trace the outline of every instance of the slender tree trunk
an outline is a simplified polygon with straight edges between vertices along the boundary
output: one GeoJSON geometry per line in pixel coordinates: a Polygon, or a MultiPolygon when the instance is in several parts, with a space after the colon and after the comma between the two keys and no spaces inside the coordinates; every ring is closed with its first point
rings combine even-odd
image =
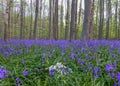
{"type": "Polygon", "coordinates": [[[64,38],[63,37],[63,31],[64,27],[62,26],[64,26],[63,19],[64,13],[63,15],[64,10],[63,5],[63,0],[61,0],[61,10],[60,23],[60,39],[64,38]]]}
{"type": "Polygon", "coordinates": [[[89,39],[88,35],[89,37],[89,30],[90,20],[90,16],[91,6],[92,0],[85,0],[84,4],[85,3],[84,17],[83,27],[82,32],[82,36],[81,40],[83,41],[87,41],[89,39]]]}
{"type": "Polygon", "coordinates": [[[9,29],[9,19],[10,15],[9,17],[10,9],[9,10],[10,6],[10,1],[12,0],[7,0],[7,3],[5,13],[5,21],[4,26],[5,24],[4,35],[4,40],[7,44],[9,38],[8,37],[9,31],[8,33],[9,29]]]}
{"type": "Polygon", "coordinates": [[[96,0],[92,0],[91,4],[90,8],[91,6],[90,13],[90,20],[89,33],[89,40],[92,40],[93,36],[93,28],[94,16],[94,1],[96,0]]]}
{"type": "Polygon", "coordinates": [[[76,5],[76,0],[72,0],[71,15],[71,19],[70,26],[70,41],[74,40],[75,28],[75,21],[76,9],[75,11],[76,5]]]}
{"type": "Polygon", "coordinates": [[[31,11],[30,24],[30,28],[29,39],[32,39],[32,29],[33,25],[32,27],[33,21],[33,15],[32,11],[33,13],[32,7],[33,9],[32,3],[33,5],[32,1],[33,0],[31,0],[30,5],[31,11]]]}
{"type": "Polygon", "coordinates": [[[11,8],[12,0],[10,0],[9,7],[9,11],[8,16],[9,14],[8,21],[8,28],[9,26],[8,33],[9,31],[8,36],[10,39],[11,37],[11,28],[12,30],[11,25],[11,8]]]}
{"type": "Polygon", "coordinates": [[[74,39],[77,39],[78,30],[77,19],[78,18],[77,15],[78,15],[77,10],[78,4],[78,0],[76,0],[75,7],[75,30],[74,35],[74,39]]]}
{"type": "Polygon", "coordinates": [[[118,20],[117,22],[118,15],[117,17],[118,9],[118,0],[116,0],[115,9],[115,21],[114,21],[115,33],[115,35],[116,33],[115,38],[118,39],[118,31],[117,33],[118,29],[118,25],[117,27],[118,20]]]}
{"type": "Polygon", "coordinates": [[[21,12],[20,23],[20,39],[24,38],[23,37],[23,0],[19,0],[21,1],[21,5],[20,12],[21,10],[20,14],[21,12]]]}
{"type": "Polygon", "coordinates": [[[53,31],[53,38],[56,40],[58,40],[58,0],[54,0],[54,19],[53,23],[54,21],[53,28],[54,28],[53,31]]]}
{"type": "Polygon", "coordinates": [[[110,4],[111,6],[111,0],[106,0],[107,9],[106,16],[106,39],[109,39],[109,35],[110,25],[110,19],[111,13],[111,9],[110,4]]]}
{"type": "Polygon", "coordinates": [[[69,29],[70,27],[69,28],[70,24],[69,26],[70,20],[69,21],[70,14],[69,10],[70,12],[70,2],[71,1],[67,0],[67,7],[66,20],[65,33],[65,39],[68,39],[69,35],[68,32],[69,34],[69,29]]]}
{"type": "Polygon", "coordinates": [[[36,41],[37,37],[37,26],[38,18],[38,14],[39,10],[38,12],[39,4],[39,0],[36,0],[36,6],[35,15],[34,28],[33,39],[35,39],[36,41]]]}
{"type": "Polygon", "coordinates": [[[53,18],[53,14],[52,16],[53,10],[52,12],[53,5],[52,1],[49,1],[49,32],[48,37],[51,41],[52,37],[52,23],[53,19],[52,21],[53,18]]]}
{"type": "Polygon", "coordinates": [[[119,12],[118,17],[119,15],[119,20],[118,31],[118,38],[120,41],[120,0],[119,3],[119,9],[118,10],[119,12]]]}
{"type": "Polygon", "coordinates": [[[79,25],[81,22],[81,17],[82,5],[82,1],[84,0],[80,0],[79,11],[78,22],[79,25]]]}
{"type": "Polygon", "coordinates": [[[99,34],[98,39],[101,39],[99,40],[103,39],[103,31],[104,19],[104,0],[100,0],[100,21],[99,30],[99,34]]]}

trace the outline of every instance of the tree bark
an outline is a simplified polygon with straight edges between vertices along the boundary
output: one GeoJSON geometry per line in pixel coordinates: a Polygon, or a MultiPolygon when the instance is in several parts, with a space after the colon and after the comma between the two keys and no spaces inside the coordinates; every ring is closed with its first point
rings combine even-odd
{"type": "Polygon", "coordinates": [[[51,41],[52,37],[52,16],[53,18],[52,13],[52,3],[53,5],[52,1],[49,1],[49,32],[48,37],[51,41]]]}
{"type": "Polygon", "coordinates": [[[70,9],[70,2],[71,1],[67,0],[67,7],[66,20],[65,33],[65,39],[68,39],[69,35],[69,33],[68,35],[69,31],[70,25],[69,26],[70,22],[69,18],[70,16],[70,11],[69,13],[70,9]]]}
{"type": "Polygon", "coordinates": [[[71,16],[70,29],[70,41],[74,40],[75,36],[74,38],[75,34],[74,36],[75,32],[75,17],[76,13],[75,15],[76,11],[76,0],[72,0],[71,12],[71,16]]]}
{"type": "Polygon", "coordinates": [[[85,5],[84,16],[84,20],[83,24],[82,35],[81,39],[82,41],[86,41],[90,38],[88,37],[89,35],[89,30],[90,20],[90,16],[91,6],[90,8],[92,1],[93,0],[85,0],[84,4],[85,3],[84,7],[85,5]]]}
{"type": "Polygon", "coordinates": [[[104,19],[104,0],[100,0],[100,19],[99,32],[98,38],[99,40],[103,39],[103,31],[104,19]]]}
{"type": "Polygon", "coordinates": [[[9,17],[10,10],[9,7],[10,9],[10,4],[11,0],[7,0],[7,3],[5,13],[5,19],[4,26],[5,24],[4,35],[4,40],[7,44],[9,37],[8,38],[9,31],[9,19],[10,15],[9,17]]]}
{"type": "Polygon", "coordinates": [[[53,38],[56,40],[58,40],[58,0],[54,0],[54,20],[53,29],[54,27],[53,32],[53,38]]]}
{"type": "Polygon", "coordinates": [[[39,0],[36,0],[36,6],[35,15],[34,28],[33,39],[36,40],[37,38],[37,26],[38,18],[38,14],[39,10],[38,12],[39,4],[39,0]]]}

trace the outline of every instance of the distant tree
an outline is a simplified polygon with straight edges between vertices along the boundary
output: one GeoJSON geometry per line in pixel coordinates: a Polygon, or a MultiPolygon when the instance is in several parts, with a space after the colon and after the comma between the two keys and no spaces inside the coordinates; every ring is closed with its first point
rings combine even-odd
{"type": "Polygon", "coordinates": [[[7,0],[7,3],[5,13],[5,21],[4,26],[5,24],[4,35],[4,41],[7,42],[8,42],[8,38],[9,39],[8,37],[9,31],[9,24],[10,22],[9,21],[10,17],[9,19],[10,15],[9,17],[10,10],[10,6],[11,0],[7,0]]]}
{"type": "Polygon", "coordinates": [[[52,39],[52,19],[53,17],[52,12],[53,14],[52,9],[53,8],[52,5],[53,5],[52,1],[49,0],[49,31],[48,35],[49,39],[52,39]]]}
{"type": "Polygon", "coordinates": [[[106,5],[107,9],[106,16],[106,39],[110,38],[109,37],[110,24],[111,12],[111,0],[106,0],[106,5]]]}
{"type": "Polygon", "coordinates": [[[33,4],[32,0],[31,0],[30,5],[31,11],[30,24],[30,28],[29,35],[29,39],[32,39],[32,29],[33,17],[33,8],[32,10],[33,6],[32,4],[33,4]]]}
{"type": "Polygon", "coordinates": [[[71,16],[70,29],[70,41],[74,40],[75,36],[75,21],[76,9],[76,0],[72,0],[71,11],[71,16]]]}
{"type": "Polygon", "coordinates": [[[43,17],[42,12],[43,7],[44,3],[43,5],[43,0],[40,0],[40,4],[39,17],[40,18],[39,21],[40,23],[39,28],[40,26],[39,35],[37,35],[41,38],[43,37],[40,35],[43,35],[43,32],[42,23],[43,25],[42,21],[43,23],[42,19],[42,15],[43,17]],[[40,33],[41,31],[42,33],[40,33]]]}
{"type": "Polygon", "coordinates": [[[77,18],[78,14],[77,11],[78,13],[77,9],[78,11],[78,0],[76,0],[75,5],[75,28],[74,37],[75,41],[77,38],[78,30],[77,25],[78,27],[77,22],[78,18],[77,20],[78,16],[77,18]]]}
{"type": "Polygon", "coordinates": [[[69,34],[70,22],[70,18],[69,20],[70,14],[70,0],[67,0],[67,10],[66,14],[66,18],[65,22],[66,20],[65,31],[65,39],[68,39],[69,34]]]}
{"type": "Polygon", "coordinates": [[[21,3],[20,10],[20,16],[21,14],[20,19],[20,39],[24,38],[23,37],[23,14],[24,16],[23,11],[23,0],[20,0],[20,5],[21,3]]]}
{"type": "Polygon", "coordinates": [[[90,19],[89,22],[90,20],[89,25],[89,40],[92,40],[93,36],[93,28],[94,16],[94,1],[96,0],[92,0],[91,2],[91,6],[89,7],[91,7],[90,12],[90,19]]]}
{"type": "Polygon", "coordinates": [[[79,13],[78,20],[78,24],[82,23],[81,22],[81,16],[82,8],[82,4],[83,0],[80,0],[79,9],[79,13]]]}
{"type": "Polygon", "coordinates": [[[83,24],[82,35],[81,39],[82,41],[86,41],[89,40],[89,32],[90,20],[90,16],[91,8],[92,0],[85,0],[84,3],[85,3],[84,7],[85,5],[84,16],[84,20],[83,24]]]}
{"type": "MultiPolygon", "coordinates": [[[[118,11],[118,18],[119,16],[118,21],[118,38],[120,41],[120,34],[119,36],[120,32],[120,6],[119,4],[118,11]]],[[[120,0],[119,3],[120,5],[120,0]]]]}
{"type": "Polygon", "coordinates": [[[114,21],[115,33],[115,35],[116,33],[115,38],[118,39],[118,0],[116,0],[115,3],[115,16],[114,21]]]}
{"type": "Polygon", "coordinates": [[[53,38],[56,40],[58,40],[58,0],[53,0],[54,11],[54,15],[53,18],[54,16],[53,21],[53,38]]]}
{"type": "Polygon", "coordinates": [[[61,0],[61,9],[60,22],[60,37],[58,38],[62,39],[63,37],[63,32],[64,26],[63,19],[64,13],[63,15],[64,10],[63,5],[63,0],[61,0]]]}
{"type": "Polygon", "coordinates": [[[38,15],[39,9],[38,11],[39,7],[39,0],[36,0],[36,6],[35,15],[34,28],[33,39],[35,39],[36,41],[37,37],[37,25],[38,19],[38,15]]]}
{"type": "Polygon", "coordinates": [[[100,0],[100,17],[99,15],[100,18],[99,31],[98,39],[101,39],[99,40],[103,39],[103,32],[104,20],[104,0],[100,0]]]}

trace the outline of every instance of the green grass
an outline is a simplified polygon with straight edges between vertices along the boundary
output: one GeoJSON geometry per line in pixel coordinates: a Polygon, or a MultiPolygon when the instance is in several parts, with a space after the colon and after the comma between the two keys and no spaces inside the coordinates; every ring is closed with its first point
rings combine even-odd
{"type": "MultiPolygon", "coordinates": [[[[70,56],[70,51],[71,53],[73,49],[74,48],[70,47],[64,51],[65,54],[62,54],[62,51],[60,47],[56,46],[57,47],[49,46],[33,46],[28,49],[28,53],[25,53],[26,51],[26,47],[23,46],[23,47],[16,48],[16,50],[22,49],[23,51],[23,53],[19,54],[18,54],[14,52],[14,55],[7,56],[3,58],[1,57],[3,56],[1,53],[0,62],[0,66],[2,66],[7,70],[9,71],[9,75],[8,78],[0,80],[0,86],[14,86],[17,84],[16,80],[14,80],[18,77],[23,81],[20,83],[18,83],[21,86],[113,86],[114,82],[118,82],[116,81],[118,80],[110,78],[107,73],[104,69],[105,69],[105,65],[111,63],[115,60],[117,61],[117,64],[120,64],[120,63],[116,56],[116,58],[110,58],[110,53],[108,53],[108,47],[99,47],[99,48],[96,53],[90,48],[88,47],[87,51],[80,54],[78,50],[74,51],[75,55],[76,55],[75,59],[71,59],[70,56]],[[65,75],[55,74],[53,78],[51,75],[50,77],[48,68],[52,65],[54,65],[59,62],[63,63],[66,67],[72,68],[73,73],[69,73],[65,75]],[[93,70],[94,67],[98,67],[101,69],[99,74],[100,74],[98,78],[96,79],[94,79],[94,75],[93,70]],[[27,76],[25,76],[23,75],[23,71],[28,69],[29,73],[27,76]],[[78,63],[78,58],[85,61],[84,63],[78,63]],[[93,65],[93,66],[89,71],[88,68],[91,62],[93,65]],[[45,58],[45,62],[43,63],[41,62],[41,58],[43,57],[45,58]],[[35,69],[35,68],[39,68],[40,70],[38,73],[35,69]],[[86,56],[87,54],[90,58],[86,60],[86,56]],[[96,56],[95,57],[94,59],[91,59],[92,56],[96,56]],[[21,63],[24,61],[24,64],[21,63]],[[87,52],[90,51],[90,53],[87,52]],[[99,59],[99,64],[98,62],[99,59]]],[[[116,49],[115,51],[110,51],[118,55],[119,55],[116,49]]],[[[118,68],[115,73],[119,71],[119,69],[118,68]]],[[[120,68],[120,66],[118,65],[116,66],[119,68],[120,68]]]]}

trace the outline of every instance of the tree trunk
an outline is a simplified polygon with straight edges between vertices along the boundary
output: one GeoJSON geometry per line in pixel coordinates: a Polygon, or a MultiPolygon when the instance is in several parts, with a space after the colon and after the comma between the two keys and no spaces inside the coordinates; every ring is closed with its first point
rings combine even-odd
{"type": "Polygon", "coordinates": [[[111,13],[111,9],[110,4],[111,6],[111,0],[106,0],[106,6],[107,4],[106,8],[107,6],[106,19],[106,40],[109,39],[109,35],[110,25],[110,19],[111,13]]]}
{"type": "Polygon", "coordinates": [[[78,0],[76,0],[75,7],[75,27],[74,38],[76,41],[77,37],[78,31],[77,18],[78,18],[77,15],[78,15],[77,10],[78,4],[78,0]]]}
{"type": "Polygon", "coordinates": [[[56,40],[58,40],[58,0],[54,0],[54,20],[53,29],[54,27],[53,32],[53,38],[56,40]]]}
{"type": "Polygon", "coordinates": [[[69,35],[68,32],[69,34],[69,29],[70,27],[69,28],[70,24],[69,26],[70,20],[69,21],[70,14],[69,10],[70,12],[70,2],[71,1],[67,0],[67,7],[66,20],[65,33],[65,39],[68,39],[69,35]]]}
{"type": "Polygon", "coordinates": [[[83,27],[82,31],[82,35],[81,39],[82,41],[86,41],[90,38],[88,37],[89,35],[89,30],[90,20],[90,16],[91,6],[90,8],[92,1],[93,0],[85,0],[84,4],[85,3],[84,17],[83,27]]]}
{"type": "Polygon", "coordinates": [[[31,0],[30,5],[31,11],[30,24],[30,30],[29,35],[29,39],[32,39],[32,28],[33,20],[33,16],[32,11],[33,13],[32,6],[33,8],[32,3],[33,5],[32,1],[33,0],[31,0]]]}
{"type": "Polygon", "coordinates": [[[52,1],[49,1],[49,32],[48,36],[51,41],[52,37],[52,16],[53,18],[52,13],[52,3],[53,5],[52,1]]]}
{"type": "Polygon", "coordinates": [[[100,0],[100,19],[99,32],[98,38],[99,40],[103,39],[103,31],[104,19],[104,0],[100,0]]]}
{"type": "Polygon", "coordinates": [[[117,15],[118,11],[118,0],[116,0],[115,9],[115,19],[114,23],[115,33],[115,35],[116,33],[115,38],[118,39],[118,31],[117,33],[118,29],[117,23],[118,21],[117,22],[118,15],[117,17],[118,13],[117,15]]]}
{"type": "Polygon", "coordinates": [[[4,26],[5,24],[4,35],[4,40],[7,44],[9,38],[8,37],[9,31],[8,33],[9,29],[9,19],[10,15],[9,17],[10,10],[9,7],[10,9],[10,4],[11,0],[7,0],[7,3],[5,13],[5,21],[4,26]]]}
{"type": "Polygon", "coordinates": [[[90,13],[90,20],[89,33],[89,40],[92,40],[93,36],[93,28],[94,16],[94,1],[96,0],[92,0],[91,4],[90,8],[91,6],[90,13]]]}
{"type": "Polygon", "coordinates": [[[64,38],[63,37],[63,31],[64,27],[62,26],[64,26],[63,19],[64,13],[63,15],[64,10],[63,5],[63,0],[61,0],[61,9],[60,22],[60,39],[64,38]]]}
{"type": "Polygon", "coordinates": [[[71,16],[70,29],[70,41],[74,40],[74,35],[75,37],[74,33],[75,35],[75,17],[76,13],[75,15],[76,11],[76,0],[72,0],[71,12],[71,16]]]}
{"type": "Polygon", "coordinates": [[[39,0],[36,0],[36,6],[35,15],[34,28],[33,39],[36,40],[37,38],[37,26],[38,18],[38,14],[39,10],[38,12],[39,6],[39,0]]]}
{"type": "Polygon", "coordinates": [[[20,39],[24,38],[23,37],[23,0],[20,0],[21,2],[20,12],[21,10],[20,14],[21,12],[20,23],[20,39]]]}

